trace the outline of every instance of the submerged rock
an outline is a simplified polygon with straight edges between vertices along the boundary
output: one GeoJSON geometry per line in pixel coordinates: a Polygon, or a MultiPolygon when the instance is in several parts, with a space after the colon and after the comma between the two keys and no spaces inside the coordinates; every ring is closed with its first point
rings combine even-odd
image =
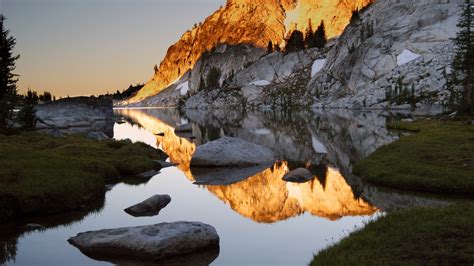
{"type": "Polygon", "coordinates": [[[308,181],[314,178],[314,175],[308,169],[304,168],[299,168],[289,172],[283,176],[283,180],[288,182],[303,183],[308,181]]]}
{"type": "Polygon", "coordinates": [[[107,229],[80,233],[76,236],[69,239],[68,242],[78,248],[85,254],[93,258],[111,261],[121,259],[127,260],[150,261],[157,261],[202,251],[216,249],[219,245],[219,237],[214,227],[200,222],[182,222],[165,223],[161,223],[153,225],[112,229],[107,229]]]}
{"type": "Polygon", "coordinates": [[[132,206],[125,209],[123,210],[127,213],[135,217],[150,216],[154,216],[159,214],[159,212],[171,202],[171,197],[168,195],[155,195],[143,201],[142,202],[132,206]]]}
{"type": "Polygon", "coordinates": [[[268,163],[274,161],[275,157],[272,151],[265,147],[237,138],[228,137],[224,137],[219,139],[197,147],[195,152],[192,157],[191,162],[191,166],[204,167],[240,166],[250,166],[268,163]]]}

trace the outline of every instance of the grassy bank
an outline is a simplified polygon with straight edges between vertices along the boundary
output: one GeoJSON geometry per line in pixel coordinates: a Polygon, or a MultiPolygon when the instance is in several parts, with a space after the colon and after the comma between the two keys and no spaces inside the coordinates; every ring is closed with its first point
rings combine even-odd
{"type": "Polygon", "coordinates": [[[352,233],[348,238],[344,239],[339,243],[322,251],[314,257],[311,265],[471,265],[474,261],[474,204],[463,204],[440,208],[410,209],[391,213],[375,222],[371,222],[362,230],[352,233]]]}
{"type": "Polygon", "coordinates": [[[474,126],[459,122],[426,121],[409,123],[398,123],[390,125],[392,129],[411,131],[410,135],[401,137],[400,140],[381,148],[367,158],[355,164],[354,169],[355,174],[374,184],[401,189],[442,193],[474,193],[474,126]]]}
{"type": "Polygon", "coordinates": [[[53,213],[80,208],[104,194],[106,183],[119,181],[122,177],[131,176],[160,167],[154,160],[162,159],[166,156],[161,152],[141,143],[132,144],[127,142],[110,140],[101,142],[90,140],[81,136],[69,136],[62,138],[54,138],[49,136],[33,133],[23,133],[10,136],[0,135],[0,222],[5,222],[15,217],[27,215],[39,215],[53,213]]]}

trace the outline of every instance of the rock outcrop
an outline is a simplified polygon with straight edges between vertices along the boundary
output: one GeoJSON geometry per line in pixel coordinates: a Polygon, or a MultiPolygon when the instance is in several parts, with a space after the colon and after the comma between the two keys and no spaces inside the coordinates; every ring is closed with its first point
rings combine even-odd
{"type": "Polygon", "coordinates": [[[155,216],[159,214],[159,212],[171,202],[171,197],[168,195],[155,195],[139,203],[124,209],[125,212],[135,217],[151,216],[155,216]]]}
{"type": "Polygon", "coordinates": [[[93,258],[105,260],[110,260],[125,259],[143,261],[157,261],[196,252],[217,248],[219,245],[219,237],[213,226],[197,222],[175,222],[173,223],[162,223],[153,225],[100,230],[80,233],[76,236],[69,239],[68,242],[80,249],[85,254],[93,258]]]}
{"type": "MultiPolygon", "coordinates": [[[[278,52],[271,53],[262,57],[258,60],[239,70],[233,75],[223,82],[223,86],[210,91],[199,91],[185,101],[185,109],[222,108],[227,108],[232,106],[241,107],[245,106],[262,107],[276,105],[280,106],[285,105],[306,105],[308,101],[304,100],[307,84],[311,78],[311,66],[314,61],[324,56],[324,52],[316,48],[313,48],[293,53],[285,54],[278,52]],[[281,102],[283,98],[286,102],[281,102]]],[[[226,61],[225,57],[220,60],[226,61]]]]}
{"type": "Polygon", "coordinates": [[[305,168],[297,168],[287,173],[283,176],[283,180],[289,182],[299,183],[303,183],[308,181],[314,178],[314,176],[312,173],[312,172],[305,168]]]}
{"type": "Polygon", "coordinates": [[[324,20],[329,38],[339,35],[348,23],[353,11],[366,5],[373,0],[339,0],[323,1],[297,0],[228,0],[226,5],[219,9],[202,23],[184,33],[179,41],[170,47],[154,76],[138,93],[135,97],[126,103],[142,101],[161,92],[188,73],[188,71],[195,68],[195,63],[201,58],[202,54],[222,44],[234,45],[247,44],[257,48],[266,49],[270,40],[274,44],[283,45],[289,32],[295,29],[305,31],[310,24],[314,30],[324,20]]]}
{"type": "Polygon", "coordinates": [[[191,161],[191,166],[198,167],[209,167],[248,166],[252,166],[269,163],[272,163],[275,159],[274,155],[272,151],[264,147],[238,138],[227,137],[223,137],[219,139],[197,147],[196,151],[193,155],[191,161]]]}
{"type": "Polygon", "coordinates": [[[103,132],[109,136],[113,136],[114,114],[112,101],[107,99],[88,97],[78,97],[74,98],[68,98],[36,106],[36,115],[39,120],[37,124],[36,129],[41,132],[52,133],[60,131],[63,133],[79,133],[86,134],[92,132],[103,132]]]}
{"type": "MultiPolygon", "coordinates": [[[[456,35],[460,0],[454,0],[412,1],[408,0],[386,1],[381,0],[376,2],[360,15],[361,19],[350,24],[338,40],[335,46],[328,54],[326,63],[322,71],[313,78],[308,87],[315,100],[315,107],[329,107],[358,108],[365,107],[380,108],[411,103],[418,102],[418,107],[425,103],[443,104],[449,96],[445,86],[447,75],[451,72],[450,65],[454,51],[450,39],[456,35]]],[[[412,108],[409,104],[399,108],[412,108]]]]}

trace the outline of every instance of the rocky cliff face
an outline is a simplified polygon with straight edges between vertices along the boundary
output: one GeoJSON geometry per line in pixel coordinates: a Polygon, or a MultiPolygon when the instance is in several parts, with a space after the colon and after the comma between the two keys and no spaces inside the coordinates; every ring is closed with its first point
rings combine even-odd
{"type": "Polygon", "coordinates": [[[308,86],[316,100],[316,107],[343,107],[347,108],[376,107],[382,108],[392,105],[406,104],[400,107],[408,107],[405,93],[410,95],[414,94],[419,107],[422,101],[441,104],[447,99],[446,82],[446,75],[450,73],[450,65],[453,54],[453,48],[449,38],[455,37],[457,30],[456,25],[458,20],[459,4],[463,1],[455,0],[428,0],[418,1],[402,0],[390,1],[378,0],[368,10],[361,15],[361,19],[349,25],[327,56],[327,61],[322,71],[316,75],[308,86]]]}
{"type": "Polygon", "coordinates": [[[239,44],[250,44],[258,48],[266,48],[269,41],[283,46],[286,35],[294,29],[305,31],[311,22],[314,30],[321,21],[325,22],[328,37],[333,37],[339,35],[348,23],[353,10],[363,7],[373,0],[327,0],[321,1],[299,0],[228,0],[227,4],[210,16],[201,24],[186,32],[177,43],[170,47],[158,70],[152,79],[145,86],[130,102],[138,102],[155,95],[173,83],[192,69],[203,53],[216,47],[220,44],[234,45],[239,44]]]}

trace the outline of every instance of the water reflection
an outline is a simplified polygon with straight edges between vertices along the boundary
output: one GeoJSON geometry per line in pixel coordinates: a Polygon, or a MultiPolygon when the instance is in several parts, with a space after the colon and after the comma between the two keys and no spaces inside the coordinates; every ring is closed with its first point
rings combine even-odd
{"type": "MultiPolygon", "coordinates": [[[[184,119],[176,109],[151,109],[145,110],[127,109],[116,112],[153,133],[163,132],[164,136],[156,136],[156,145],[169,154],[171,162],[176,163],[190,181],[201,185],[241,215],[260,223],[272,223],[300,215],[307,212],[313,215],[333,220],[346,216],[371,215],[378,209],[355,195],[341,173],[335,168],[326,166],[333,157],[337,163],[352,160],[339,159],[342,148],[337,146],[348,144],[335,141],[336,145],[332,144],[328,145],[321,141],[332,137],[331,127],[322,129],[322,124],[333,121],[324,116],[313,124],[301,119],[302,114],[276,118],[272,115],[260,117],[256,114],[230,113],[236,116],[215,117],[221,113],[204,113],[197,111],[185,113],[193,125],[193,140],[175,135],[174,128],[184,119]],[[263,166],[248,168],[218,168],[214,169],[198,168],[190,168],[190,161],[196,146],[225,135],[234,136],[260,144],[272,149],[282,160],[271,166],[263,166]],[[283,176],[296,166],[289,164],[287,160],[301,164],[323,167],[323,174],[315,175],[319,177],[303,184],[288,183],[282,180],[283,176]]],[[[362,152],[351,150],[353,157],[362,156],[367,152],[367,145],[362,152]]],[[[348,126],[336,119],[337,130],[345,130],[348,126]]],[[[380,146],[394,139],[386,136],[378,141],[380,146]]],[[[345,168],[349,165],[339,164],[345,168]]]]}
{"type": "Polygon", "coordinates": [[[101,197],[86,209],[78,211],[73,211],[57,215],[52,215],[44,217],[32,217],[27,219],[28,225],[26,221],[17,221],[20,225],[4,225],[0,226],[0,265],[4,265],[8,262],[14,262],[17,255],[18,247],[18,239],[39,231],[43,231],[54,228],[61,225],[65,226],[69,226],[83,219],[87,216],[99,212],[103,209],[105,202],[105,197],[101,197]],[[36,225],[42,225],[42,229],[29,227],[28,224],[36,225]]]}

